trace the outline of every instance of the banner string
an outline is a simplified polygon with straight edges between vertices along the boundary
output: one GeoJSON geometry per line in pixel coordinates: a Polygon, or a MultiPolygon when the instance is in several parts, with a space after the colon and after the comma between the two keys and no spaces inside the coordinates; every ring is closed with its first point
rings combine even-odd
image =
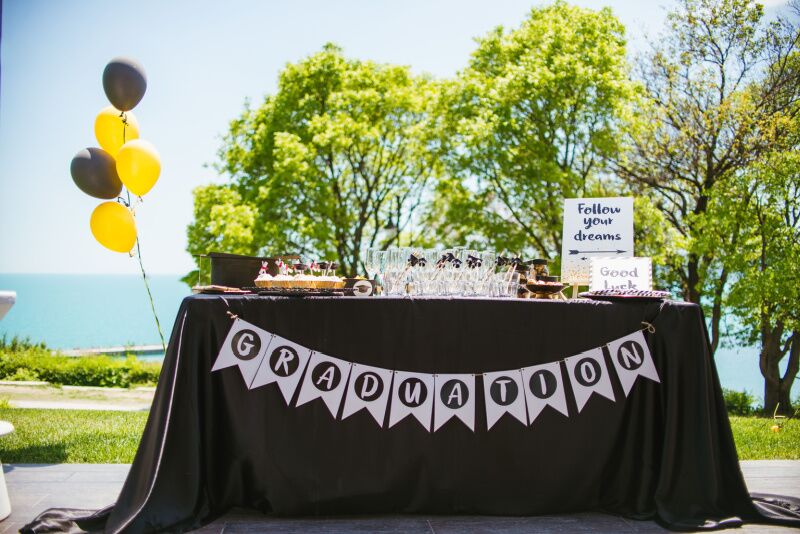
{"type": "MultiPolygon", "coordinates": [[[[446,373],[449,374],[467,374],[474,377],[480,377],[491,373],[512,371],[516,370],[521,371],[525,368],[520,368],[518,369],[507,369],[499,371],[491,371],[475,373],[446,373]]],[[[641,321],[642,327],[636,331],[645,331],[651,334],[655,334],[656,328],[652,323],[645,321],[641,321]]],[[[545,364],[559,363],[565,363],[570,358],[580,355],[581,353],[549,362],[545,362],[545,364]]],[[[233,321],[240,317],[228,310],[226,313],[233,321]]],[[[594,350],[608,347],[609,343],[605,343],[590,350],[594,350]]],[[[359,365],[356,362],[348,362],[353,366],[359,365]]],[[[440,375],[436,373],[431,374],[435,377],[440,375]]],[[[393,370],[393,373],[397,374],[398,370],[393,370]]],[[[318,352],[310,349],[311,353],[318,352]]],[[[275,338],[276,334],[270,334],[275,338]]],[[[528,367],[536,367],[535,366],[525,366],[528,367]]],[[[536,364],[539,365],[545,365],[543,364],[536,364]]]]}

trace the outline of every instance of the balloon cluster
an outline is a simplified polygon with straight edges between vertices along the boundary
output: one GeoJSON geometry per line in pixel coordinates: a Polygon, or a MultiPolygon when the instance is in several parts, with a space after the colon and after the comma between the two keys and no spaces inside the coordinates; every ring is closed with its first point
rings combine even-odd
{"type": "Polygon", "coordinates": [[[104,202],[95,208],[90,219],[91,232],[99,243],[112,251],[129,253],[137,242],[137,232],[129,198],[127,202],[119,196],[124,185],[128,192],[140,197],[149,192],[159,178],[161,168],[160,157],[152,144],[139,138],[139,124],[131,110],[141,101],[146,90],[147,82],[144,70],[137,61],[126,58],[115,58],[105,67],[102,80],[105,94],[112,105],[102,109],[95,119],[94,132],[100,148],[92,147],[81,150],[72,159],[70,170],[74,183],[85,193],[96,198],[115,201],[104,202]]]}

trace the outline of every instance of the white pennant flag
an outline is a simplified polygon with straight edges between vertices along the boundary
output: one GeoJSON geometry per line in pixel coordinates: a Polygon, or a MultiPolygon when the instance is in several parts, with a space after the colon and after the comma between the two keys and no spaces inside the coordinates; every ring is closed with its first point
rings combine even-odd
{"type": "Polygon", "coordinates": [[[393,426],[411,413],[419,421],[426,430],[430,431],[433,404],[434,378],[432,374],[395,371],[392,389],[392,402],[390,410],[389,427],[393,426]]]}
{"type": "Polygon", "coordinates": [[[351,368],[351,363],[315,352],[311,356],[296,405],[299,406],[318,398],[322,398],[335,419],[336,418],[351,368]]]}
{"type": "Polygon", "coordinates": [[[272,336],[269,332],[236,317],[226,337],[211,372],[234,366],[238,366],[242,376],[249,387],[263,359],[270,342],[272,336]]]}
{"type": "Polygon", "coordinates": [[[435,387],[434,408],[434,424],[433,431],[436,431],[454,416],[459,418],[473,433],[475,429],[475,376],[471,374],[439,374],[434,376],[435,387]]]}
{"type": "Polygon", "coordinates": [[[529,419],[528,424],[532,424],[545,407],[549,405],[564,415],[569,416],[566,397],[559,361],[545,364],[523,368],[522,373],[529,419]]]}
{"type": "Polygon", "coordinates": [[[487,429],[491,429],[504,413],[508,413],[527,426],[526,410],[521,371],[517,370],[494,372],[483,374],[487,421],[487,429]]]}
{"type": "Polygon", "coordinates": [[[345,397],[342,419],[346,418],[360,410],[366,408],[380,426],[383,426],[390,390],[393,373],[391,370],[353,363],[349,383],[345,397]]]}
{"type": "Polygon", "coordinates": [[[575,397],[578,410],[580,412],[594,391],[595,392],[615,402],[614,393],[601,347],[574,356],[566,358],[565,361],[575,397]]]}
{"type": "Polygon", "coordinates": [[[611,342],[608,345],[611,357],[626,396],[627,397],[637,377],[642,376],[661,383],[645,338],[641,330],[611,342]]]}
{"type": "Polygon", "coordinates": [[[275,382],[279,387],[288,406],[290,403],[311,354],[311,350],[276,335],[274,335],[267,351],[267,356],[255,376],[250,387],[252,389],[275,382]]]}

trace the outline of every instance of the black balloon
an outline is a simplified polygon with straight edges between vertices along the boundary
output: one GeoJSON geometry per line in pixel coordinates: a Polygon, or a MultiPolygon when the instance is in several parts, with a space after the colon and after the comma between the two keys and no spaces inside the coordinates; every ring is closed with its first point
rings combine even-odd
{"type": "Polygon", "coordinates": [[[112,156],[102,149],[93,147],[81,150],[73,157],[70,167],[70,171],[74,182],[83,192],[91,196],[102,199],[112,199],[117,197],[122,189],[122,183],[116,171],[116,163],[112,156]]]}
{"type": "Polygon", "coordinates": [[[108,63],[103,72],[103,88],[108,99],[114,107],[121,111],[128,111],[134,108],[141,100],[145,93],[147,85],[146,75],[142,66],[136,61],[129,58],[119,57],[113,59],[108,63]]]}

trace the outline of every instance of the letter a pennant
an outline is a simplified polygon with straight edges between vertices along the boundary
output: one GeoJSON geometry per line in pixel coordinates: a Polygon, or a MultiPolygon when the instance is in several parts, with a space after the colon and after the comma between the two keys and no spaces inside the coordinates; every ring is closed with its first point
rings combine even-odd
{"type": "Polygon", "coordinates": [[[473,433],[475,429],[475,376],[471,374],[439,374],[434,376],[435,386],[434,413],[434,424],[433,431],[435,432],[454,416],[461,420],[473,433]]]}
{"type": "Polygon", "coordinates": [[[351,368],[352,363],[318,353],[312,353],[296,405],[299,406],[318,398],[322,399],[335,419],[336,418],[351,368]]]}

